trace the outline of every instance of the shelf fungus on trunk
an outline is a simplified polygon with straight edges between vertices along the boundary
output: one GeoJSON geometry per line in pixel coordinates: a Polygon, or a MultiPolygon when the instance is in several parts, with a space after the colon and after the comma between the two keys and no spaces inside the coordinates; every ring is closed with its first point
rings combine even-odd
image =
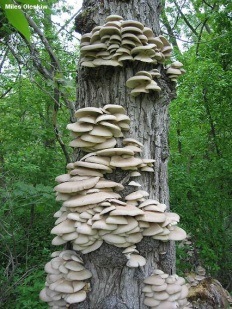
{"type": "MultiPolygon", "coordinates": [[[[176,213],[166,212],[166,205],[154,199],[149,199],[149,193],[141,189],[140,184],[130,180],[130,173],[126,184],[131,188],[130,193],[124,194],[124,185],[115,181],[107,179],[107,175],[113,173],[116,169],[120,169],[131,172],[154,172],[153,165],[156,160],[140,158],[143,148],[143,144],[135,139],[131,138],[124,138],[121,142],[122,147],[113,147],[97,150],[95,146],[103,141],[92,143],[89,148],[85,145],[82,149],[88,152],[94,149],[96,151],[88,153],[80,160],[67,165],[68,173],[55,177],[58,183],[55,187],[56,199],[62,202],[61,208],[53,215],[56,219],[55,226],[50,232],[56,235],[51,244],[58,246],[71,242],[73,250],[87,254],[100,248],[103,242],[124,249],[122,253],[127,258],[126,267],[142,267],[146,264],[146,260],[135,247],[145,236],[163,241],[184,239],[186,235],[185,231],[177,226],[180,218],[176,213]]],[[[91,277],[91,272],[85,270],[81,259],[72,251],[62,251],[53,254],[54,259],[45,265],[45,270],[48,274],[45,288],[39,296],[52,307],[58,306],[63,307],[67,304],[82,302],[86,296],[85,285],[83,281],[91,277]]],[[[118,105],[106,105],[102,108],[84,108],[75,112],[79,123],[68,125],[68,128],[77,133],[80,140],[86,142],[82,139],[87,133],[91,137],[97,138],[103,136],[109,139],[116,135],[117,139],[122,136],[119,123],[122,122],[129,125],[130,119],[126,115],[124,108],[118,105]],[[109,125],[117,126],[117,130],[109,125]],[[103,127],[102,123],[108,124],[103,127]]],[[[149,303],[160,301],[149,297],[149,303]]],[[[167,297],[165,304],[169,302],[169,294],[165,293],[167,297]]],[[[172,280],[177,280],[175,275],[172,280]]]]}
{"type": "Polygon", "coordinates": [[[92,277],[91,272],[84,267],[82,258],[78,256],[76,252],[72,250],[67,250],[63,251],[57,251],[52,254],[53,259],[45,265],[45,271],[47,274],[46,280],[45,287],[40,293],[40,299],[43,301],[48,303],[49,307],[56,308],[67,308],[70,304],[82,302],[86,299],[87,292],[89,289],[89,284],[86,280],[92,277]]]}
{"type": "Polygon", "coordinates": [[[132,89],[130,93],[132,97],[136,97],[142,93],[148,93],[152,90],[153,91],[159,92],[162,90],[161,89],[158,85],[153,79],[154,78],[158,78],[161,76],[158,70],[156,69],[151,70],[153,71],[140,71],[126,81],[126,85],[127,87],[132,89]]]}
{"type": "Polygon", "coordinates": [[[144,279],[144,287],[142,290],[145,295],[144,304],[149,307],[156,309],[173,309],[177,308],[186,309],[190,308],[187,300],[188,290],[189,290],[188,286],[185,282],[185,279],[176,275],[169,275],[160,270],[156,269],[152,275],[144,279]]]}
{"type": "Polygon", "coordinates": [[[145,26],[140,22],[133,20],[124,20],[121,16],[115,15],[111,15],[106,18],[106,23],[103,25],[94,27],[91,33],[84,34],[81,39],[80,46],[81,57],[80,61],[82,66],[91,67],[95,67],[103,65],[116,66],[123,66],[123,61],[138,61],[155,64],[160,63],[164,63],[165,60],[170,58],[172,49],[171,44],[161,35],[156,37],[151,29],[145,26]]]}

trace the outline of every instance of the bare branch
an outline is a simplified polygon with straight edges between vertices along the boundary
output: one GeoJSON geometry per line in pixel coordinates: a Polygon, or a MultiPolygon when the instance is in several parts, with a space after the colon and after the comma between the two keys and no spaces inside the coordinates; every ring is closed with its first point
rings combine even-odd
{"type": "Polygon", "coordinates": [[[198,36],[198,34],[191,24],[190,23],[182,11],[176,0],[173,0],[174,3],[178,11],[185,22],[186,24],[195,35],[198,36]]]}

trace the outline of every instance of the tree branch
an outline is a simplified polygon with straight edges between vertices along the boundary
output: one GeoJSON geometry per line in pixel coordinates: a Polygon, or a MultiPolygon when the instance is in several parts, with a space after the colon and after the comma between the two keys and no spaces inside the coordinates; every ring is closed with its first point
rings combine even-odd
{"type": "Polygon", "coordinates": [[[178,11],[185,22],[186,24],[195,35],[198,36],[198,34],[191,24],[190,23],[182,11],[180,7],[176,1],[177,0],[173,0],[174,3],[178,11]]]}

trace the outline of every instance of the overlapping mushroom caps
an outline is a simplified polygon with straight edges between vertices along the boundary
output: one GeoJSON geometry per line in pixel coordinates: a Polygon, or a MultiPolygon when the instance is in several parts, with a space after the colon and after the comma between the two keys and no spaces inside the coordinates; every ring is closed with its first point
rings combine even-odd
{"type": "Polygon", "coordinates": [[[77,122],[73,123],[67,125],[67,129],[71,131],[72,135],[75,139],[69,145],[74,148],[80,148],[86,152],[90,152],[103,149],[111,148],[116,145],[116,138],[123,136],[123,131],[129,131],[129,126],[130,120],[126,113],[124,108],[120,105],[116,105],[108,104],[102,108],[90,107],[83,108],[76,111],[75,116],[77,118],[77,122]]]}
{"type": "Polygon", "coordinates": [[[157,269],[151,276],[147,277],[144,281],[144,287],[142,290],[145,295],[144,304],[149,307],[156,309],[173,309],[177,308],[188,309],[188,303],[187,299],[188,291],[188,286],[185,282],[184,278],[180,277],[176,275],[170,275],[166,274],[162,271],[157,269]]]}
{"type": "Polygon", "coordinates": [[[122,16],[115,15],[111,15],[106,18],[106,23],[102,26],[98,26],[94,27],[91,33],[84,34],[81,39],[80,45],[81,57],[81,66],[94,67],[103,65],[118,66],[123,66],[123,61],[130,60],[136,60],[153,64],[162,63],[171,56],[172,47],[168,41],[162,36],[155,37],[154,33],[150,28],[146,27],[140,22],[132,20],[123,20],[122,16]]]}
{"type": "Polygon", "coordinates": [[[64,202],[61,209],[54,215],[57,219],[51,233],[57,235],[52,242],[53,245],[61,245],[69,241],[73,243],[73,249],[77,250],[85,254],[98,249],[104,241],[109,244],[128,249],[125,254],[128,259],[127,266],[132,267],[143,266],[146,262],[144,258],[138,255],[138,251],[133,246],[147,236],[164,241],[171,240],[181,240],[187,235],[184,231],[176,225],[179,220],[179,216],[175,214],[165,212],[166,206],[155,200],[148,199],[149,193],[140,189],[141,185],[134,181],[129,181],[128,185],[134,187],[135,191],[129,194],[122,200],[120,193],[124,188],[122,184],[106,179],[107,173],[111,173],[116,167],[134,172],[142,171],[153,172],[153,164],[155,160],[147,159],[143,159],[137,156],[142,150],[143,144],[134,139],[130,138],[125,138],[122,142],[124,147],[118,148],[112,148],[101,150],[85,155],[81,160],[67,165],[69,173],[57,177],[56,180],[59,184],[55,188],[57,195],[56,199],[64,202]]]}
{"type": "Polygon", "coordinates": [[[153,69],[153,70],[149,72],[147,71],[140,71],[135,74],[136,75],[132,77],[127,80],[126,85],[128,88],[132,88],[131,93],[131,97],[135,97],[142,93],[148,93],[151,91],[157,91],[157,92],[161,91],[161,89],[158,85],[153,79],[155,78],[159,78],[161,76],[158,70],[157,69],[153,69]]]}
{"type": "Polygon", "coordinates": [[[85,281],[92,277],[91,272],[85,268],[83,264],[83,260],[79,257],[75,251],[69,250],[64,251],[57,251],[52,254],[53,259],[45,265],[45,271],[47,274],[46,280],[45,287],[40,293],[40,299],[43,301],[48,303],[49,307],[56,308],[67,308],[70,304],[77,303],[84,301],[86,297],[86,293],[89,289],[89,284],[85,281]]]}
{"type": "Polygon", "coordinates": [[[181,75],[185,74],[186,71],[183,68],[183,64],[181,62],[177,61],[174,62],[170,65],[168,66],[166,71],[168,76],[171,80],[172,81],[177,82],[177,80],[181,75]]]}

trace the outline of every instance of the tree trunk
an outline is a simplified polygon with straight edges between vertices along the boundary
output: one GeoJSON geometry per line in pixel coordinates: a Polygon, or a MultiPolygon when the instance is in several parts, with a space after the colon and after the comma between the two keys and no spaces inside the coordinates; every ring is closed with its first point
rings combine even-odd
{"type": "MultiPolygon", "coordinates": [[[[162,76],[158,82],[162,90],[160,94],[152,93],[140,95],[134,99],[130,97],[130,91],[126,86],[126,80],[142,69],[149,71],[154,68],[153,64],[134,62],[124,62],[123,67],[110,67],[104,66],[93,68],[80,67],[78,73],[78,91],[76,108],[81,108],[89,106],[102,107],[106,104],[118,104],[123,106],[131,120],[131,129],[125,136],[135,138],[144,144],[144,149],[142,157],[156,159],[155,173],[143,173],[138,182],[142,183],[142,190],[146,190],[150,194],[149,198],[154,198],[169,206],[169,196],[167,180],[168,145],[168,105],[174,94],[174,89],[167,80],[162,65],[156,66],[161,72],[162,76]]],[[[121,309],[128,308],[133,309],[149,308],[143,304],[142,286],[144,278],[152,274],[153,270],[158,268],[169,274],[175,273],[174,243],[157,241],[144,237],[137,247],[140,252],[147,260],[146,266],[137,268],[128,268],[126,264],[127,260],[122,253],[123,249],[112,246],[104,243],[98,250],[82,256],[86,267],[92,272],[91,287],[87,300],[79,304],[70,306],[70,308],[121,309]]],[[[129,1],[109,0],[96,1],[90,0],[84,0],[82,13],[77,16],[76,23],[78,31],[83,34],[91,31],[94,26],[104,24],[106,17],[112,14],[121,15],[125,20],[132,19],[140,21],[146,26],[152,28],[155,35],[159,35],[160,28],[158,20],[160,4],[159,0],[133,0],[129,1]]]]}

